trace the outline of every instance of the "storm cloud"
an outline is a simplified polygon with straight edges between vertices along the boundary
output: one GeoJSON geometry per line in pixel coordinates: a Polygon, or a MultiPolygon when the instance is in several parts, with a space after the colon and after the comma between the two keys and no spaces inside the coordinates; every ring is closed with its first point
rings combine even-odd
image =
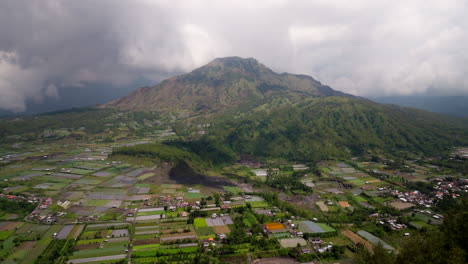
{"type": "Polygon", "coordinates": [[[232,56],[253,57],[277,71],[308,74],[338,90],[364,96],[421,94],[429,91],[440,94],[468,94],[468,20],[464,18],[468,10],[467,1],[446,0],[404,1],[400,2],[371,0],[341,1],[336,0],[296,1],[279,0],[267,1],[221,1],[79,0],[44,0],[40,1],[4,0],[0,2],[0,108],[16,111],[25,111],[27,101],[40,102],[48,97],[59,99],[67,96],[66,89],[75,89],[91,83],[106,83],[116,87],[130,84],[140,77],[156,82],[173,75],[189,71],[208,62],[216,57],[232,56]],[[58,87],[67,87],[64,92],[58,94],[58,87]]]}

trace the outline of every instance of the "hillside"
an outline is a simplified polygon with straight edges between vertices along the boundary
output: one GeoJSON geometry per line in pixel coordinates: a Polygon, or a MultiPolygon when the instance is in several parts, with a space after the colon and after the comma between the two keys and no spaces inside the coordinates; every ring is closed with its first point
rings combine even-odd
{"type": "Polygon", "coordinates": [[[217,58],[208,64],[189,73],[168,79],[153,87],[146,87],[138,89],[128,96],[110,102],[102,106],[124,110],[181,113],[192,115],[211,113],[229,110],[249,110],[257,106],[270,102],[276,98],[280,98],[283,100],[298,101],[304,98],[309,98],[331,96],[350,96],[332,89],[322,84],[309,76],[285,73],[279,74],[266,67],[253,58],[245,59],[237,57],[217,58]]]}
{"type": "Polygon", "coordinates": [[[430,155],[442,152],[453,146],[464,145],[468,144],[468,124],[463,120],[433,113],[406,108],[379,104],[364,99],[345,97],[328,97],[326,98],[313,98],[300,103],[273,107],[264,106],[241,118],[226,118],[210,130],[207,136],[201,140],[203,144],[196,145],[195,150],[201,146],[228,146],[237,154],[245,154],[260,157],[271,157],[290,160],[301,160],[305,161],[335,158],[349,158],[350,156],[368,154],[370,151],[376,153],[395,154],[402,151],[406,151],[430,155]]]}

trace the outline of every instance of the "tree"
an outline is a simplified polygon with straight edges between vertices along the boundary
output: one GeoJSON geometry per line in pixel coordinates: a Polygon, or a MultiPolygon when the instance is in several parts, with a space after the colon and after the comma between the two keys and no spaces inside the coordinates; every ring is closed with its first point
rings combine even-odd
{"type": "Polygon", "coordinates": [[[357,264],[397,264],[395,256],[391,253],[390,253],[379,243],[375,248],[374,246],[373,252],[371,252],[361,244],[358,244],[356,253],[354,257],[354,262],[357,264]]]}

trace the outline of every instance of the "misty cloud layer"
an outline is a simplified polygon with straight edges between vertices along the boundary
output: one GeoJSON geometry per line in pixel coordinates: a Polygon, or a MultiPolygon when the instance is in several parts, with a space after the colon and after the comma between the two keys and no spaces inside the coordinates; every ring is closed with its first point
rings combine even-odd
{"type": "Polygon", "coordinates": [[[465,17],[468,12],[467,1],[446,0],[404,1],[399,2],[370,0],[342,1],[335,0],[303,1],[274,0],[270,1],[218,1],[82,0],[78,1],[66,0],[5,0],[0,2],[0,108],[15,111],[25,111],[27,101],[41,102],[46,98],[66,97],[66,92],[59,94],[58,88],[76,89],[90,83],[107,83],[116,87],[128,85],[138,79],[144,78],[156,82],[175,74],[189,71],[208,62],[216,57],[232,56],[253,57],[277,71],[308,74],[338,90],[364,96],[417,94],[429,91],[440,94],[468,94],[468,21],[465,17]]]}

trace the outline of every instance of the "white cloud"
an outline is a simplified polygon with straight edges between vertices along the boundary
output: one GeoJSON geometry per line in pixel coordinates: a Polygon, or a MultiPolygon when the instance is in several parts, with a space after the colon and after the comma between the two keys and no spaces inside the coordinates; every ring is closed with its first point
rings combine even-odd
{"type": "Polygon", "coordinates": [[[423,93],[427,91],[436,91],[447,94],[468,93],[468,55],[465,48],[468,44],[468,22],[465,18],[468,7],[462,0],[419,0],[402,2],[371,0],[347,1],[342,0],[298,1],[275,0],[237,1],[195,0],[191,1],[135,0],[69,1],[51,0],[37,1],[17,0],[0,2],[0,108],[18,111],[25,110],[25,100],[41,101],[44,96],[58,97],[56,86],[68,86],[73,89],[91,82],[108,83],[119,86],[143,76],[157,82],[163,78],[201,66],[216,57],[231,56],[254,57],[275,70],[308,74],[336,89],[360,95],[383,95],[423,93]]]}

